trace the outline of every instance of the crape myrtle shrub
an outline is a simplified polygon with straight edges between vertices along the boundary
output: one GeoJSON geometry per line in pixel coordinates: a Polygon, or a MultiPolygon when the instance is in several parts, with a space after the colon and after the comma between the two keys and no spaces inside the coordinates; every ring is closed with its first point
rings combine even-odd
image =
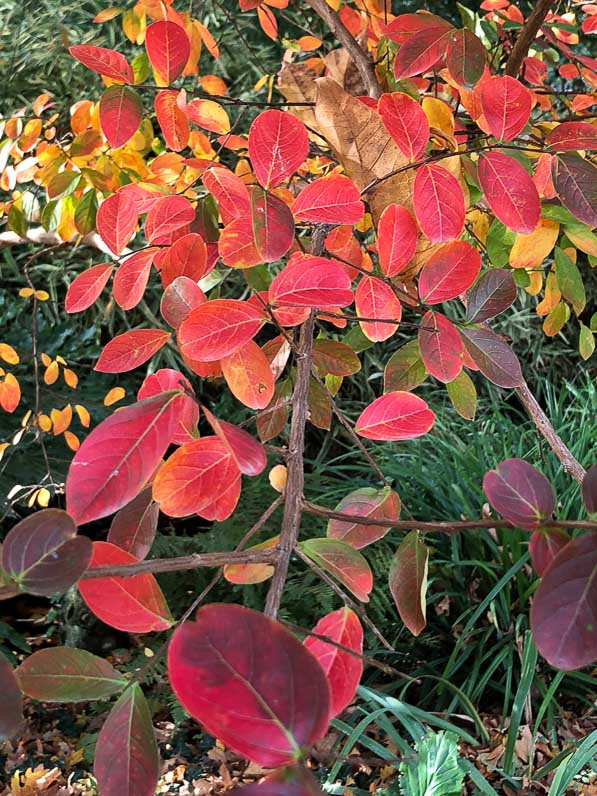
{"type": "MultiPolygon", "coordinates": [[[[46,435],[61,436],[73,455],[64,486],[47,477],[27,498],[40,508],[10,529],[1,548],[1,595],[53,596],[74,585],[97,618],[123,632],[164,634],[170,685],[185,709],[223,744],[274,772],[247,793],[321,794],[302,760],[353,698],[363,670],[363,627],[373,576],[362,550],[395,528],[406,531],[388,571],[388,586],[402,620],[415,636],[424,629],[429,552],[424,535],[489,527],[525,529],[539,583],[532,599],[531,627],[539,652],[555,667],[574,670],[596,659],[597,471],[576,461],[529,390],[515,351],[491,326],[522,291],[541,297],[536,309],[548,337],[570,324],[578,335],[579,362],[593,354],[595,321],[588,312],[583,273],[595,263],[597,128],[590,113],[597,63],[583,53],[579,40],[595,31],[594,5],[566,10],[538,1],[527,18],[506,0],[485,0],[481,17],[466,13],[464,28],[426,12],[393,15],[376,0],[305,0],[305,11],[320,18],[337,46],[328,52],[313,34],[286,41],[282,67],[265,100],[237,101],[203,63],[218,56],[218,42],[202,21],[171,5],[145,0],[128,9],[108,8],[95,19],[104,25],[120,15],[125,35],[138,46],[134,58],[90,44],[70,46],[74,61],[100,75],[106,87],[100,97],[83,98],[71,108],[69,134],[61,135],[49,93],[2,123],[3,244],[86,245],[105,253],[70,283],[64,304],[67,314],[86,312],[105,291],[123,312],[136,310],[150,282],[161,290],[160,316],[108,340],[94,366],[99,373],[122,374],[168,352],[175,367],[160,367],[145,378],[134,403],[115,409],[84,437],[91,420],[84,401],[43,412],[39,390],[3,453],[30,435],[44,448],[46,435]],[[436,414],[415,390],[429,377],[465,418],[475,416],[477,380],[485,379],[516,394],[566,471],[579,482],[587,518],[556,520],[556,498],[547,478],[523,459],[505,459],[486,474],[482,486],[495,517],[429,523],[401,517],[401,499],[371,456],[366,440],[403,443],[432,431],[436,414]],[[280,494],[234,550],[167,559],[149,558],[159,514],[222,521],[235,511],[244,478],[263,478],[269,455],[276,462],[267,475],[280,494]],[[334,417],[371,470],[371,486],[349,492],[334,509],[312,503],[304,493],[304,450],[310,427],[329,430],[334,417]],[[235,585],[270,581],[263,613],[232,604],[205,604],[209,588],[175,621],[154,573],[213,566],[235,585]],[[290,563],[299,558],[333,588],[345,605],[321,618],[302,644],[277,617],[290,563]],[[386,360],[382,394],[362,408],[354,424],[342,412],[342,384],[359,371],[365,346],[390,340],[400,326],[412,338],[386,360]],[[206,387],[226,390],[250,412],[247,424],[235,425],[206,406],[206,387]],[[300,538],[303,514],[327,520],[326,537],[300,538]],[[283,512],[278,536],[256,542],[254,538],[279,506],[283,512]],[[90,541],[83,526],[109,522],[106,541],[90,541]],[[65,510],[47,507],[52,497],[64,495],[65,510]],[[552,87],[555,61],[559,77],[572,88],[552,87]],[[245,108],[260,111],[246,129],[245,108]]],[[[83,650],[55,647],[34,652],[16,670],[1,660],[0,732],[6,737],[19,730],[23,695],[50,703],[118,697],[99,735],[94,768],[102,796],[153,794],[160,767],[150,713],[142,688],[144,673],[126,677],[105,660],[83,650]]],[[[20,296],[31,308],[34,382],[77,389],[77,375],[60,354],[52,358],[37,348],[36,319],[50,297],[34,264],[41,247],[24,262],[20,296]]],[[[24,353],[3,342],[0,405],[10,414],[20,406],[19,363],[24,353]]],[[[265,36],[275,39],[288,0],[241,0],[240,11],[254,14],[265,36]]],[[[124,396],[117,386],[105,398],[112,407],[124,396]]]]}

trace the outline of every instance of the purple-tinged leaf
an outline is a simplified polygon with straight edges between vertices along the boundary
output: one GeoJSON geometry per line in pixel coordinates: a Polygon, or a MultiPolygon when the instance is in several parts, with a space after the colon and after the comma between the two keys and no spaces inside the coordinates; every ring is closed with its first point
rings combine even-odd
{"type": "Polygon", "coordinates": [[[501,387],[512,388],[520,385],[524,381],[519,361],[513,351],[503,340],[500,336],[488,329],[471,327],[459,329],[466,351],[474,363],[488,380],[501,387]]]}
{"type": "Polygon", "coordinates": [[[426,597],[429,550],[420,538],[420,533],[415,530],[408,533],[399,546],[393,558],[389,573],[389,587],[401,618],[413,635],[418,636],[426,626],[426,597]]]}
{"type": "Polygon", "coordinates": [[[511,271],[496,268],[485,271],[467,294],[467,320],[472,323],[480,323],[498,315],[509,307],[516,298],[517,288],[511,271]]]}
{"type": "Polygon", "coordinates": [[[545,476],[524,460],[517,458],[503,460],[497,468],[486,473],[483,480],[483,489],[493,509],[513,524],[527,530],[535,530],[540,526],[541,521],[550,517],[555,507],[555,498],[551,485],[545,476]]]}

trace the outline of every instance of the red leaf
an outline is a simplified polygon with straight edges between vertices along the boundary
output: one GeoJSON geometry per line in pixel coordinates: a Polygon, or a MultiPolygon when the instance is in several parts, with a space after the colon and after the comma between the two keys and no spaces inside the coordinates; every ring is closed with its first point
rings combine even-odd
{"type": "Polygon", "coordinates": [[[584,477],[582,485],[582,498],[584,507],[589,515],[597,514],[597,464],[594,464],[588,468],[584,477]]]}
{"type": "Polygon", "coordinates": [[[110,515],[127,504],[140,492],[165,452],[175,431],[180,393],[169,392],[150,398],[121,409],[98,425],[86,438],[72,460],[66,480],[66,503],[68,511],[78,525],[110,515]]]}
{"type": "Polygon", "coordinates": [[[94,772],[102,796],[153,796],[158,782],[160,766],[159,755],[153,729],[150,710],[139,685],[136,683],[127,689],[115,704],[100,731],[95,749],[94,772]]]}
{"type": "Polygon", "coordinates": [[[516,298],[517,290],[512,272],[504,269],[493,268],[484,272],[474,286],[467,292],[467,320],[473,323],[480,323],[496,316],[509,307],[516,298]]]}
{"type": "Polygon", "coordinates": [[[386,128],[404,155],[412,161],[417,160],[424,152],[429,141],[430,129],[427,117],[419,103],[406,94],[398,92],[383,94],[379,100],[378,111],[386,128]]]}
{"type": "Polygon", "coordinates": [[[23,719],[22,708],[22,693],[16,678],[12,667],[6,658],[0,654],[0,693],[2,693],[2,700],[0,704],[0,741],[4,741],[10,738],[18,729],[23,719]]]}
{"type": "Polygon", "coordinates": [[[393,558],[389,573],[389,587],[402,621],[414,636],[418,636],[426,626],[426,597],[429,550],[421,541],[419,532],[415,530],[410,532],[404,537],[393,558]]]}
{"type": "Polygon", "coordinates": [[[76,45],[69,48],[70,54],[81,63],[90,69],[108,78],[126,83],[134,83],[134,78],[133,71],[126,59],[121,53],[106,48],[84,45],[76,45]]]}
{"type": "Polygon", "coordinates": [[[475,282],[481,267],[481,259],[477,250],[470,243],[463,241],[453,241],[442,246],[432,254],[420,273],[418,287],[420,298],[425,304],[438,304],[457,297],[463,293],[475,282]]]}
{"type": "Polygon", "coordinates": [[[373,576],[368,563],[362,554],[349,545],[335,539],[323,538],[314,538],[300,544],[301,550],[318,565],[336,578],[362,602],[368,602],[373,585],[373,576]]]}
{"type": "Polygon", "coordinates": [[[207,408],[203,407],[204,414],[214,432],[230,451],[241,473],[250,476],[256,476],[266,468],[267,460],[263,446],[243,429],[229,423],[217,419],[207,408]]]}
{"type": "Polygon", "coordinates": [[[534,596],[531,611],[531,627],[538,650],[552,666],[565,670],[576,669],[593,663],[597,657],[597,640],[595,607],[597,603],[597,534],[590,532],[569,542],[558,554],[545,573],[534,596]]]}
{"type": "Polygon", "coordinates": [[[117,269],[113,284],[113,292],[116,303],[124,310],[129,310],[135,307],[143,298],[151,270],[154,257],[159,250],[157,247],[150,247],[136,252],[124,260],[117,269]]]}
{"type": "Polygon", "coordinates": [[[194,439],[197,434],[197,427],[199,416],[199,408],[197,402],[193,399],[194,394],[191,384],[183,374],[176,370],[168,368],[163,368],[146,377],[137,395],[137,401],[171,390],[179,390],[184,392],[177,403],[176,408],[178,419],[175,432],[171,442],[176,445],[181,445],[194,439]]]}
{"type": "Polygon", "coordinates": [[[432,428],[435,416],[424,400],[408,392],[400,391],[393,391],[381,396],[366,407],[356,422],[355,429],[360,436],[370,439],[382,441],[391,441],[411,439],[424,435],[432,428]]]}
{"type": "Polygon", "coordinates": [[[345,224],[357,224],[364,216],[364,205],[360,198],[360,193],[353,181],[344,175],[332,174],[320,178],[308,184],[293,202],[292,211],[296,220],[314,223],[345,224]]]}
{"type": "Polygon", "coordinates": [[[182,323],[178,331],[178,339],[181,351],[185,356],[202,361],[211,362],[232,354],[253,338],[265,321],[262,311],[245,301],[226,299],[209,300],[191,311],[182,323]]]}
{"type": "Polygon", "coordinates": [[[116,148],[121,147],[136,133],[140,126],[143,110],[142,101],[138,93],[126,86],[119,86],[115,85],[108,88],[101,97],[99,107],[99,117],[102,130],[111,147],[116,148]]]}
{"type": "MultiPolygon", "coordinates": [[[[366,487],[355,490],[341,500],[339,504],[335,507],[335,511],[351,514],[361,518],[368,518],[376,520],[398,520],[400,513],[400,499],[397,493],[387,487],[380,489],[366,487]]],[[[345,542],[356,549],[360,549],[383,537],[391,530],[391,526],[381,526],[373,524],[359,523],[335,519],[330,519],[327,526],[327,537],[345,542]]]]}
{"type": "Polygon", "coordinates": [[[91,306],[97,299],[106,285],[110,277],[113,270],[113,265],[106,263],[102,263],[88,269],[77,276],[69,286],[66,296],[65,303],[65,309],[67,313],[74,313],[83,311],[91,306]]]}
{"type": "Polygon", "coordinates": [[[150,63],[165,84],[169,85],[182,74],[190,54],[190,42],[186,32],[180,25],[170,21],[159,21],[152,24],[147,28],[145,36],[145,46],[150,63]]]}
{"type": "Polygon", "coordinates": [[[523,130],[529,120],[533,103],[531,91],[513,77],[507,76],[493,76],[484,81],[480,88],[480,95],[481,107],[491,133],[495,138],[506,141],[511,141],[523,130]]]}
{"type": "Polygon", "coordinates": [[[187,277],[196,283],[208,273],[207,250],[203,237],[197,233],[190,233],[179,238],[172,244],[164,261],[160,273],[163,285],[167,288],[177,277],[187,277]]]}
{"type": "Polygon", "coordinates": [[[131,195],[119,191],[109,197],[100,204],[97,214],[96,223],[98,232],[104,241],[115,255],[120,255],[135,232],[138,215],[136,204],[131,195]]]}
{"type": "Polygon", "coordinates": [[[447,27],[441,26],[427,26],[418,31],[416,35],[410,36],[400,48],[394,60],[394,75],[397,81],[427,72],[443,57],[451,35],[451,26],[447,27]]]}
{"type": "MultiPolygon", "coordinates": [[[[78,581],[78,588],[82,598],[92,613],[107,625],[126,632],[135,633],[143,633],[168,629],[172,624],[172,618],[164,597],[153,574],[141,574],[128,577],[105,577],[78,581]]],[[[98,541],[93,543],[93,554],[89,569],[104,566],[131,564],[139,561],[134,555],[109,542],[98,541]]]]}
{"type": "Polygon", "coordinates": [[[223,224],[227,225],[236,218],[247,217],[250,213],[250,202],[248,189],[243,181],[227,168],[217,165],[207,170],[201,177],[206,189],[213,195],[218,205],[223,224]]]}
{"type": "Polygon", "coordinates": [[[250,268],[262,262],[262,257],[255,245],[254,228],[250,208],[247,216],[232,220],[223,230],[218,241],[218,251],[223,263],[232,267],[241,268],[250,268]]]}
{"type": "Polygon", "coordinates": [[[500,152],[484,152],[479,159],[478,170],[479,183],[489,207],[503,224],[513,231],[523,234],[530,234],[538,224],[540,216],[540,202],[536,186],[522,165],[512,158],[500,152]]]}
{"type": "Polygon", "coordinates": [[[462,370],[463,364],[462,358],[463,344],[457,329],[445,316],[439,313],[430,311],[422,317],[418,335],[419,346],[424,365],[429,373],[443,383],[446,384],[454,380],[462,370]]]}
{"type": "Polygon", "coordinates": [[[19,586],[24,592],[44,596],[51,596],[65,591],[74,584],[87,568],[91,557],[91,543],[88,538],[77,536],[76,526],[72,518],[64,511],[57,509],[46,509],[33,514],[17,523],[8,533],[2,545],[2,568],[19,586]]]}
{"type": "Polygon", "coordinates": [[[485,67],[485,47],[476,35],[467,29],[453,31],[450,37],[446,52],[446,64],[451,77],[461,86],[469,88],[479,81],[483,75],[485,67]]]}
{"type": "Polygon", "coordinates": [[[391,286],[385,282],[373,276],[362,276],[355,292],[355,306],[358,317],[380,320],[376,322],[360,321],[360,326],[364,335],[370,340],[377,342],[385,341],[395,333],[401,320],[402,310],[400,302],[391,286]],[[396,323],[388,323],[389,320],[396,321],[396,323]]]}
{"type": "Polygon", "coordinates": [[[496,385],[507,388],[512,388],[520,385],[524,381],[519,361],[512,350],[499,335],[488,329],[471,327],[459,329],[466,352],[484,376],[496,385]]]}
{"type": "Polygon", "coordinates": [[[556,191],[563,205],[577,218],[591,227],[597,226],[597,169],[592,163],[575,153],[568,153],[558,156],[552,163],[552,174],[556,191]]]}
{"type": "Polygon", "coordinates": [[[378,228],[378,248],[380,269],[385,276],[392,277],[402,272],[408,266],[415,254],[417,245],[418,231],[416,223],[412,215],[406,208],[396,204],[390,204],[384,210],[380,218],[378,228]]]}
{"type": "Polygon", "coordinates": [[[430,241],[439,243],[452,240],[460,235],[464,227],[465,211],[465,205],[462,189],[457,179],[445,169],[435,164],[428,165],[424,164],[417,169],[414,184],[413,204],[416,218],[420,228],[430,241]]]}
{"type": "MultiPolygon", "coordinates": [[[[330,718],[339,715],[353,700],[363,672],[363,663],[361,659],[313,636],[309,636],[304,640],[304,645],[318,661],[327,676],[331,694],[330,718]]],[[[357,615],[349,608],[345,607],[323,616],[313,629],[314,633],[328,637],[339,644],[361,654],[363,650],[363,631],[357,615]]]]}
{"type": "Polygon", "coordinates": [[[107,537],[107,541],[129,552],[139,560],[144,559],[151,549],[156,533],[159,515],[159,505],[152,500],[151,486],[144,490],[128,504],[118,511],[112,521],[107,537]]]}
{"type": "Polygon", "coordinates": [[[153,483],[153,496],[164,513],[172,517],[184,517],[195,513],[204,516],[214,510],[214,506],[219,499],[224,500],[217,510],[217,519],[222,520],[230,516],[236,505],[240,491],[240,474],[235,461],[228,448],[216,436],[206,436],[188,443],[177,449],[159,470],[153,483]]]}
{"type": "Polygon", "coordinates": [[[402,14],[394,18],[389,24],[382,26],[382,35],[399,44],[404,44],[408,39],[413,38],[431,28],[443,28],[446,32],[454,29],[452,25],[441,17],[425,12],[420,13],[412,13],[402,14]]]}
{"type": "MultiPolygon", "coordinates": [[[[227,581],[236,585],[252,585],[264,582],[273,576],[275,569],[273,565],[265,563],[249,563],[245,564],[228,564],[223,567],[223,576],[227,581]]],[[[247,550],[267,550],[275,548],[279,543],[280,537],[278,535],[258,544],[248,547],[247,550]]]]}
{"type": "Polygon", "coordinates": [[[240,796],[325,796],[313,774],[301,765],[290,768],[279,769],[275,771],[258,784],[252,784],[241,789],[246,792],[240,796]]]}
{"type": "Polygon", "coordinates": [[[268,37],[274,41],[277,41],[277,24],[276,19],[272,11],[266,5],[259,5],[257,9],[258,20],[263,31],[268,37]]]}
{"type": "Polygon", "coordinates": [[[323,737],[328,725],[330,694],[325,674],[313,656],[282,625],[255,611],[233,604],[211,604],[198,609],[195,622],[186,622],[175,630],[168,649],[168,673],[173,690],[187,711],[227,747],[265,767],[277,767],[294,761],[300,748],[310,746],[323,737]]]}
{"type": "Polygon", "coordinates": [[[178,277],[165,289],[160,305],[161,315],[168,324],[177,330],[191,311],[207,301],[203,292],[193,280],[187,277],[178,277]]]}
{"type": "Polygon", "coordinates": [[[552,488],[546,477],[530,464],[518,457],[502,461],[495,470],[491,470],[486,473],[483,480],[483,489],[493,509],[515,525],[528,530],[534,530],[538,528],[542,520],[549,518],[555,509],[555,500],[552,488]]]}
{"type": "Polygon", "coordinates": [[[172,333],[157,329],[141,329],[126,332],[112,339],[104,348],[94,368],[97,372],[110,373],[122,373],[133,369],[146,362],[163,347],[172,333]]]}
{"type": "Polygon", "coordinates": [[[190,134],[190,129],[187,117],[177,104],[178,96],[178,91],[159,91],[155,97],[154,104],[157,119],[163,134],[166,146],[177,153],[187,146],[190,134]]]}
{"type": "Polygon", "coordinates": [[[248,150],[253,169],[259,183],[265,188],[274,187],[292,175],[306,159],[309,150],[308,133],[302,122],[287,112],[272,109],[260,113],[252,123],[249,131],[248,150]]]}
{"type": "Polygon", "coordinates": [[[584,122],[565,122],[560,124],[549,132],[545,140],[545,143],[548,149],[561,152],[566,151],[591,150],[597,149],[597,126],[584,122]]]}
{"type": "Polygon", "coordinates": [[[251,210],[253,233],[255,248],[260,258],[260,262],[272,262],[282,258],[291,247],[294,241],[295,229],[292,214],[288,206],[276,196],[256,188],[251,192],[251,210]]]}
{"type": "Polygon", "coordinates": [[[145,235],[150,243],[158,245],[171,245],[172,241],[172,235],[186,225],[191,223],[195,217],[195,211],[189,200],[182,196],[173,195],[160,198],[154,202],[146,217],[145,226],[145,235]]]}
{"type": "Polygon", "coordinates": [[[269,299],[271,304],[279,306],[312,307],[345,307],[352,303],[353,295],[350,288],[351,280],[343,268],[335,262],[325,258],[306,255],[286,265],[274,279],[269,289],[269,299]]]}
{"type": "Polygon", "coordinates": [[[545,572],[561,549],[570,541],[570,537],[564,530],[557,528],[542,528],[532,533],[529,543],[529,550],[534,570],[541,578],[545,572]]]}
{"type": "Polygon", "coordinates": [[[274,394],[274,378],[267,359],[260,347],[252,339],[236,351],[220,361],[224,378],[232,394],[242,403],[249,408],[257,410],[267,408],[274,394]]]}

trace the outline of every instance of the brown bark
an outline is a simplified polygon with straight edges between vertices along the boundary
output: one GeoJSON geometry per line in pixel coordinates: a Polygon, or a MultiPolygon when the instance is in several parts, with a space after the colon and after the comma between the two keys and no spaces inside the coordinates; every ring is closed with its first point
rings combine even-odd
{"type": "Polygon", "coordinates": [[[516,77],[520,70],[521,65],[529,50],[550,9],[555,3],[551,0],[538,0],[535,6],[518,35],[516,41],[507,61],[505,69],[505,74],[511,76],[516,77]]]}

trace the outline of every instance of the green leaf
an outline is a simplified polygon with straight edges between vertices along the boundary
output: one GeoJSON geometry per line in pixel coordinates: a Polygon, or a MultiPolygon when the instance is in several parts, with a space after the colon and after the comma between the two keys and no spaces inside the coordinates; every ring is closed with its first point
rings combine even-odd
{"type": "Polygon", "coordinates": [[[396,351],[387,362],[384,372],[384,392],[401,391],[412,391],[426,379],[427,372],[422,360],[418,340],[413,340],[396,351]]]}
{"type": "Polygon", "coordinates": [[[417,755],[415,760],[405,759],[400,765],[400,786],[404,796],[461,796],[465,771],[460,759],[456,734],[442,731],[435,733],[429,733],[418,742],[416,749],[417,755]]]}
{"type": "Polygon", "coordinates": [[[27,232],[27,221],[24,212],[14,202],[9,209],[7,220],[8,220],[8,227],[20,237],[25,237],[27,232]]]}
{"type": "Polygon", "coordinates": [[[85,235],[95,230],[96,217],[98,206],[95,189],[86,192],[81,198],[75,211],[74,219],[75,225],[81,235],[85,235]]]}
{"type": "Polygon", "coordinates": [[[567,304],[563,302],[559,302],[556,306],[552,308],[546,317],[543,323],[543,331],[548,336],[554,336],[559,333],[567,322],[570,316],[570,310],[567,304]]]}
{"type": "Polygon", "coordinates": [[[579,322],[580,327],[579,336],[579,352],[583,360],[587,360],[593,355],[595,348],[595,341],[593,333],[588,327],[581,322],[579,322]]]}
{"type": "Polygon", "coordinates": [[[581,314],[586,304],[586,294],[581,274],[577,266],[564,251],[557,247],[555,250],[555,269],[558,285],[563,297],[571,303],[577,316],[581,314]]]}
{"type": "Polygon", "coordinates": [[[508,265],[510,252],[515,240],[516,233],[504,226],[499,220],[495,219],[492,223],[489,229],[486,242],[487,252],[491,264],[495,267],[502,268],[508,265]]]}
{"type": "Polygon", "coordinates": [[[46,231],[55,231],[60,221],[61,209],[61,204],[59,200],[52,200],[47,203],[43,209],[41,215],[41,224],[46,231]]]}
{"type": "Polygon", "coordinates": [[[464,419],[473,420],[475,416],[477,403],[477,392],[473,382],[467,373],[463,370],[454,380],[446,385],[447,389],[448,395],[455,409],[464,419]]]}

